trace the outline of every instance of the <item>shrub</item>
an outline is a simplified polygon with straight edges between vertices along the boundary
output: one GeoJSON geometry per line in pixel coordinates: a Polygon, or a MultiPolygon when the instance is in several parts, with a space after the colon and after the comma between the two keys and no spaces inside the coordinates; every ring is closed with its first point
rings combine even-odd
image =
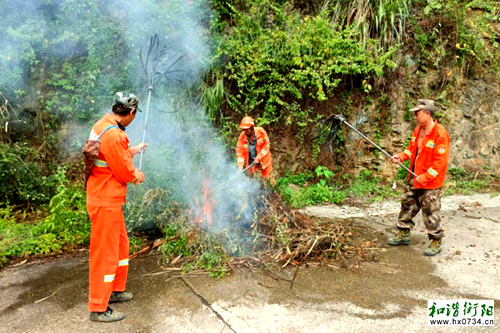
{"type": "Polygon", "coordinates": [[[23,143],[15,143],[11,145],[0,143],[0,185],[0,206],[5,206],[9,204],[18,204],[23,203],[39,205],[47,203],[56,192],[57,177],[53,172],[54,167],[50,166],[46,167],[38,156],[38,150],[23,143]]]}
{"type": "Polygon", "coordinates": [[[61,169],[55,174],[58,183],[56,195],[50,200],[48,216],[37,222],[30,224],[23,219],[18,222],[11,216],[12,207],[7,207],[0,210],[0,267],[7,262],[9,258],[27,256],[35,254],[43,254],[58,253],[64,248],[68,249],[77,245],[88,244],[90,236],[90,225],[85,205],[85,193],[82,183],[72,184],[65,178],[65,169],[61,169]]]}
{"type": "MultiPolygon", "coordinates": [[[[233,7],[232,17],[233,21],[232,33],[222,40],[218,52],[219,60],[227,62],[226,80],[236,87],[228,96],[229,106],[241,114],[251,113],[260,115],[259,124],[277,123],[284,118],[295,118],[293,102],[307,98],[325,101],[340,84],[348,79],[359,79],[360,84],[364,79],[383,75],[384,69],[396,66],[390,59],[396,49],[390,48],[386,53],[381,49],[377,40],[367,38],[364,44],[359,42],[359,30],[351,26],[341,27],[332,25],[327,14],[303,18],[286,5],[280,5],[268,0],[260,0],[251,4],[243,11],[238,11],[233,7]]],[[[300,119],[310,115],[299,114],[300,119]]],[[[312,108],[300,111],[311,112],[312,108]]]]}

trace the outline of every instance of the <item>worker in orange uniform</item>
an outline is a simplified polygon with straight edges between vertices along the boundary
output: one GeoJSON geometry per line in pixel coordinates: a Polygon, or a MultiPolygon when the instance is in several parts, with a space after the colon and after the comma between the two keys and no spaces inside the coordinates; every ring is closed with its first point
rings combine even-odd
{"type": "Polygon", "coordinates": [[[89,139],[98,140],[101,144],[99,154],[96,159],[87,183],[87,208],[91,221],[89,277],[90,290],[88,307],[91,321],[109,322],[121,320],[125,314],[113,311],[107,303],[132,300],[133,294],[125,291],[128,269],[129,242],[126,230],[122,205],[126,202],[127,183],[141,184],[144,180],[144,174],[135,168],[132,162],[133,156],[148,146],[144,143],[131,148],[124,129],[135,119],[139,101],[134,94],[115,93],[112,114],[107,114],[93,126],[89,139]]]}
{"type": "Polygon", "coordinates": [[[243,131],[239,136],[236,150],[237,156],[237,165],[240,170],[250,166],[247,171],[248,176],[253,176],[255,172],[260,172],[263,178],[267,180],[272,180],[271,176],[272,168],[272,161],[270,147],[270,142],[267,133],[263,128],[254,126],[254,118],[247,116],[241,120],[240,127],[243,131]]]}
{"type": "Polygon", "coordinates": [[[445,128],[433,118],[435,110],[434,101],[421,99],[416,107],[411,109],[418,125],[414,131],[409,145],[405,151],[391,157],[394,164],[410,159],[410,168],[418,177],[414,178],[410,173],[402,200],[401,209],[397,224],[399,231],[397,235],[389,239],[388,244],[393,245],[406,245],[410,243],[410,230],[416,225],[412,220],[421,208],[424,223],[428,232],[428,238],[432,241],[424,252],[424,256],[434,256],[441,252],[441,243],[443,236],[443,230],[440,225],[441,189],[444,183],[450,152],[450,138],[445,128]]]}

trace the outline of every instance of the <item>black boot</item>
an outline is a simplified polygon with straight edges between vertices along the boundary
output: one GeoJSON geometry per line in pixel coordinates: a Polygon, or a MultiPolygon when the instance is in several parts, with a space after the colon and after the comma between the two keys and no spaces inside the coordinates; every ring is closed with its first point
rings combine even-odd
{"type": "Polygon", "coordinates": [[[90,315],[90,319],[91,321],[104,322],[112,322],[119,321],[123,319],[125,315],[123,313],[117,312],[116,312],[109,307],[108,307],[106,311],[102,312],[91,312],[90,315]]]}
{"type": "Polygon", "coordinates": [[[133,298],[133,294],[129,292],[112,292],[112,293],[110,297],[109,303],[120,302],[128,301],[132,299],[133,298]]]}

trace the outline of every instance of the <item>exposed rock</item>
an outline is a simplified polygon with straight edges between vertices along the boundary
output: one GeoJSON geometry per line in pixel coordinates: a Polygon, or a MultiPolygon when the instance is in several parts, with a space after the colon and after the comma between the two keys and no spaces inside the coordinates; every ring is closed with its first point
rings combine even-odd
{"type": "Polygon", "coordinates": [[[474,159],[464,160],[460,165],[463,169],[474,172],[480,171],[484,169],[485,165],[485,161],[483,159],[479,159],[478,158],[474,159]]]}

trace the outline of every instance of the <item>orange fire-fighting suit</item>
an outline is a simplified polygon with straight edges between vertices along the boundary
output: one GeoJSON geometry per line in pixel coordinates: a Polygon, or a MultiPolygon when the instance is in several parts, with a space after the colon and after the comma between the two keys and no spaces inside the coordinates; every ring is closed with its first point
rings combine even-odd
{"type": "MultiPolygon", "coordinates": [[[[256,145],[257,157],[260,161],[258,165],[249,169],[250,172],[256,172],[260,170],[263,178],[268,179],[271,177],[272,167],[272,159],[270,149],[270,142],[266,131],[260,127],[254,127],[256,139],[256,145]]],[[[244,131],[239,135],[236,151],[237,157],[237,165],[240,170],[246,168],[249,164],[249,156],[248,139],[244,131]]]]}
{"type": "Polygon", "coordinates": [[[127,184],[133,182],[137,179],[136,170],[132,162],[132,154],[129,150],[129,141],[124,131],[120,129],[118,123],[109,113],[95,124],[90,135],[90,139],[94,140],[107,128],[113,125],[117,127],[107,130],[99,140],[101,144],[100,151],[87,183],[87,209],[92,222],[91,227],[89,281],[90,288],[88,309],[92,312],[101,312],[106,311],[111,293],[115,291],[120,292],[125,290],[128,271],[129,242],[125,226],[122,206],[125,202],[127,188],[127,184]]]}
{"type": "MultiPolygon", "coordinates": [[[[421,126],[417,126],[413,134],[408,147],[402,153],[398,154],[402,161],[411,159],[410,168],[415,174],[419,176],[421,183],[419,183],[413,178],[413,183],[415,188],[430,189],[436,189],[442,187],[445,179],[450,151],[450,138],[445,128],[436,122],[430,133],[429,132],[422,141],[422,151],[418,152],[418,145],[417,141],[421,130],[421,126]]],[[[411,175],[408,178],[409,181],[411,175]]]]}

